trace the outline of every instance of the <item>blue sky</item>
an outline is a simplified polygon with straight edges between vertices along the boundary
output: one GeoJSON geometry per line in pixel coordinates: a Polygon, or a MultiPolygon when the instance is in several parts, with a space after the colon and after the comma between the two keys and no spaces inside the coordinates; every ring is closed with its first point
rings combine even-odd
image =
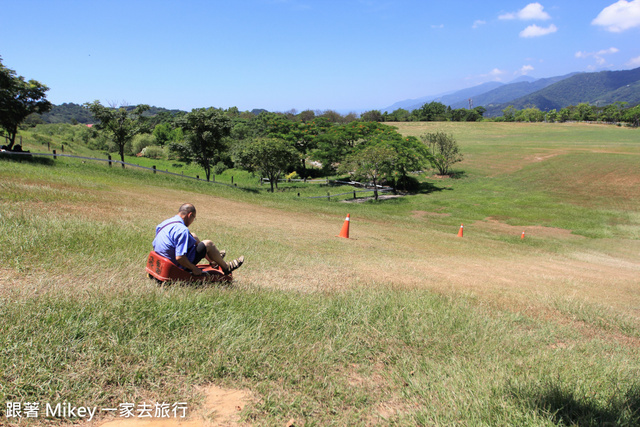
{"type": "Polygon", "coordinates": [[[55,104],[99,100],[104,104],[145,104],[186,110],[211,106],[225,108],[236,106],[241,110],[263,108],[273,111],[334,109],[343,112],[384,108],[398,101],[460,89],[493,80],[508,82],[524,74],[539,78],[556,76],[578,71],[620,70],[640,67],[640,0],[603,1],[567,0],[514,1],[340,0],[179,0],[77,1],[55,0],[0,0],[2,15],[0,54],[5,65],[28,79],[35,79],[49,86],[48,99],[55,104]]]}

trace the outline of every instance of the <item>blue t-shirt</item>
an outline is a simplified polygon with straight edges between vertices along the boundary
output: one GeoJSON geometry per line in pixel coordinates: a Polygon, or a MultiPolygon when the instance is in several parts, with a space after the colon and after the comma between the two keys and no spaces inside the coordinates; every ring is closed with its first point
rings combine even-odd
{"type": "Polygon", "coordinates": [[[176,256],[183,256],[186,254],[190,262],[193,262],[195,258],[196,241],[185,225],[183,220],[178,214],[176,216],[168,219],[159,224],[156,228],[156,236],[153,242],[153,247],[155,252],[164,257],[169,259],[177,265],[176,256]]]}

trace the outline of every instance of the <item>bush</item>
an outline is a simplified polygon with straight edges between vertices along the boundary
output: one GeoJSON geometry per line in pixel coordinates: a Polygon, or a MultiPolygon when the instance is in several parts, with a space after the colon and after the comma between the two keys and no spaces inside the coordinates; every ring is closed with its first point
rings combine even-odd
{"type": "Polygon", "coordinates": [[[291,180],[300,179],[299,175],[298,174],[296,171],[294,171],[289,174],[285,176],[285,178],[287,181],[291,180]]]}
{"type": "Polygon", "coordinates": [[[162,147],[151,145],[152,146],[147,146],[143,148],[141,152],[142,152],[143,156],[149,158],[160,159],[164,157],[164,151],[162,147]]]}
{"type": "Polygon", "coordinates": [[[156,145],[156,140],[154,136],[149,134],[137,134],[133,139],[131,145],[131,150],[133,155],[140,153],[147,147],[151,146],[156,145]]]}
{"type": "Polygon", "coordinates": [[[420,188],[420,182],[416,178],[409,176],[403,176],[398,179],[396,183],[396,189],[403,191],[414,193],[419,192],[420,188]]]}
{"type": "Polygon", "coordinates": [[[228,167],[224,162],[220,161],[213,167],[213,171],[214,175],[219,175],[221,174],[228,169],[228,167]]]}

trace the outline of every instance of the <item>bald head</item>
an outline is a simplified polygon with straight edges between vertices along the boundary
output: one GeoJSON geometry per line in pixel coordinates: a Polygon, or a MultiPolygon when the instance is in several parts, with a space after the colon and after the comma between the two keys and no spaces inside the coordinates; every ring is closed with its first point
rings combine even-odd
{"type": "Polygon", "coordinates": [[[193,205],[189,203],[184,203],[179,209],[178,215],[183,219],[185,225],[188,227],[195,221],[196,217],[196,210],[193,205]]]}
{"type": "Polygon", "coordinates": [[[184,203],[186,204],[181,205],[178,212],[180,214],[186,215],[190,213],[194,213],[197,211],[196,210],[193,204],[188,203],[184,203]]]}

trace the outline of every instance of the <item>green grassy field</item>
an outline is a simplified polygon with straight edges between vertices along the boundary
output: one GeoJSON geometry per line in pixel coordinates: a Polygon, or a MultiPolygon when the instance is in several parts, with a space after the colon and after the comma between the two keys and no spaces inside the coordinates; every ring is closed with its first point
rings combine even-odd
{"type": "MultiPolygon", "coordinates": [[[[246,391],[249,397],[237,419],[252,425],[282,425],[293,419],[296,425],[638,425],[640,421],[640,213],[640,134],[634,129],[582,124],[404,123],[396,125],[408,136],[441,129],[456,136],[465,155],[455,179],[421,173],[422,192],[401,198],[359,203],[307,198],[345,190],[321,184],[285,184],[273,195],[248,174],[231,170],[216,179],[225,182],[233,175],[237,188],[66,158],[44,163],[0,160],[0,424],[33,425],[74,421],[46,419],[16,421],[5,417],[5,402],[64,402],[105,408],[125,402],[187,401],[192,419],[216,420],[216,414],[203,411],[205,397],[200,388],[209,384],[246,391]],[[231,287],[158,286],[143,275],[155,225],[173,214],[185,200],[195,203],[199,216],[192,228],[199,236],[213,239],[233,257],[244,254],[247,259],[231,287]],[[346,213],[351,213],[351,240],[336,238],[346,213]],[[456,236],[461,222],[465,225],[463,239],[456,236]]],[[[65,153],[92,154],[80,145],[66,143],[65,153]]],[[[25,149],[37,150],[25,137],[25,149]]],[[[198,173],[192,166],[180,166],[182,170],[198,173]]],[[[173,161],[157,167],[171,170],[173,161]]]]}

